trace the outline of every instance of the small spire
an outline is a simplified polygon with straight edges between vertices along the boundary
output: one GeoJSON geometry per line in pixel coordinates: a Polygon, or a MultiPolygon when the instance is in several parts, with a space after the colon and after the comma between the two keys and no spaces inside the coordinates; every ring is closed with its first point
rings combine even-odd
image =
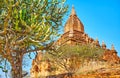
{"type": "Polygon", "coordinates": [[[71,15],[76,15],[75,8],[74,10],[74,5],[72,5],[72,8],[71,15]]]}
{"type": "Polygon", "coordinates": [[[98,42],[98,38],[97,37],[95,41],[98,42]]]}
{"type": "Polygon", "coordinates": [[[102,41],[102,48],[105,49],[106,49],[106,43],[105,45],[104,41],[102,41]]]}
{"type": "Polygon", "coordinates": [[[111,50],[115,50],[113,43],[111,46],[111,50]]]}
{"type": "Polygon", "coordinates": [[[102,45],[105,45],[104,41],[102,41],[102,45]]]}
{"type": "Polygon", "coordinates": [[[95,41],[94,39],[94,43],[96,46],[100,46],[98,39],[97,37],[95,41]]]}

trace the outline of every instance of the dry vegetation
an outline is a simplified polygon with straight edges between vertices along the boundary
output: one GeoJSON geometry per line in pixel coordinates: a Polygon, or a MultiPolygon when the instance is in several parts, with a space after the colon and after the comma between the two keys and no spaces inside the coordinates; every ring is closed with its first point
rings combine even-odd
{"type": "Polygon", "coordinates": [[[88,65],[83,66],[80,70],[79,68],[79,71],[75,74],[77,75],[72,78],[97,78],[95,77],[104,78],[120,78],[120,64],[115,64],[111,66],[111,65],[105,62],[100,62],[98,63],[92,62],[88,65]]]}
{"type": "Polygon", "coordinates": [[[117,64],[111,65],[106,62],[97,62],[93,61],[95,62],[89,62],[89,63],[85,65],[85,63],[74,75],[73,73],[72,77],[67,77],[69,76],[68,73],[66,74],[53,75],[49,78],[55,78],[53,77],[57,78],[55,77],[60,78],[120,78],[120,64],[117,64]]]}

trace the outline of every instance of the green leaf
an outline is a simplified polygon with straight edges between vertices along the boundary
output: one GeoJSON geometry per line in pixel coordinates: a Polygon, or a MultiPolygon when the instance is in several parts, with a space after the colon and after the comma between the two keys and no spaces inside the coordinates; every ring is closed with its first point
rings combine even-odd
{"type": "Polygon", "coordinates": [[[9,71],[5,69],[1,71],[8,73],[7,72],[9,71]]]}
{"type": "Polygon", "coordinates": [[[4,67],[0,66],[1,69],[4,69],[2,68],[4,67]]]}

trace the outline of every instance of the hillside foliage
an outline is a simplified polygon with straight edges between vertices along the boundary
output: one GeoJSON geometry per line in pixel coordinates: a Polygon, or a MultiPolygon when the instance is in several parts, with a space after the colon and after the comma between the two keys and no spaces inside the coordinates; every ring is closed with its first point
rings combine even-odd
{"type": "Polygon", "coordinates": [[[74,73],[78,71],[85,62],[85,61],[89,62],[91,60],[97,60],[95,61],[100,60],[102,59],[103,51],[101,48],[94,46],[92,46],[88,44],[89,45],[66,45],[59,47],[58,48],[53,50],[54,51],[49,51],[45,53],[44,57],[44,61],[46,59],[50,59],[48,60],[52,61],[53,65],[59,68],[59,67],[62,68],[62,69],[67,71],[67,73],[74,73]]]}

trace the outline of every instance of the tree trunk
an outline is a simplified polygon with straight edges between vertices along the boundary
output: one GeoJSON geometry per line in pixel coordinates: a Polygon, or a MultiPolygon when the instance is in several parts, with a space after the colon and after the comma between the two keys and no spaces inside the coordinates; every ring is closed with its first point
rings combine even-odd
{"type": "Polygon", "coordinates": [[[22,63],[23,55],[19,53],[18,54],[17,52],[15,56],[12,56],[11,64],[12,68],[11,72],[12,74],[12,78],[22,78],[22,63]]]}

